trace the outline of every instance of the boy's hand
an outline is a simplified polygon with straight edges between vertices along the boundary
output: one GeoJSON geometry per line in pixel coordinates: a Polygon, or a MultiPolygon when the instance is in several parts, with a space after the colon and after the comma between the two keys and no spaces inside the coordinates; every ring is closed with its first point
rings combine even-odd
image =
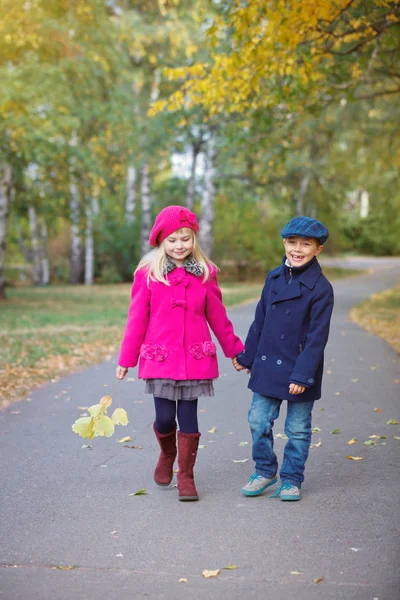
{"type": "Polygon", "coordinates": [[[116,371],[116,377],[121,380],[125,377],[129,369],[118,365],[116,371]]]}
{"type": "Polygon", "coordinates": [[[245,367],[244,367],[238,363],[237,358],[236,360],[236,356],[235,358],[232,358],[232,363],[236,371],[241,371],[245,369],[245,367]]]}
{"type": "Polygon", "coordinates": [[[306,389],[306,387],[298,384],[292,383],[290,383],[289,388],[289,393],[293,395],[298,395],[303,393],[306,389]]]}

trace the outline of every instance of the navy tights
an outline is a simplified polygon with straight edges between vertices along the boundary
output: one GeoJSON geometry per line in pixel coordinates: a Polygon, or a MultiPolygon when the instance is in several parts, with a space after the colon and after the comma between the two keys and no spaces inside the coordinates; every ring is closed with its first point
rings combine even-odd
{"type": "Polygon", "coordinates": [[[177,416],[180,431],[184,433],[198,433],[198,429],[197,410],[198,400],[188,400],[172,401],[164,398],[154,397],[155,409],[156,416],[155,425],[157,431],[163,434],[171,432],[175,428],[177,416]]]}

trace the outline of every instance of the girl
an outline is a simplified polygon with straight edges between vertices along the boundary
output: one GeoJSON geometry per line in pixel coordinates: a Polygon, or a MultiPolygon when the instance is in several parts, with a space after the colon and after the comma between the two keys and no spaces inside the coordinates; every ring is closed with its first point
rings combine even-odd
{"type": "Polygon", "coordinates": [[[159,213],[150,234],[150,245],[156,248],[143,257],[135,271],[129,312],[117,367],[117,378],[123,379],[129,368],[137,365],[140,356],[139,377],[146,380],[145,392],[154,394],[155,412],[154,429],[161,451],[154,475],[155,482],[163,487],[169,485],[173,476],[173,465],[178,452],[178,479],[179,501],[198,500],[193,474],[200,436],[197,418],[198,396],[214,396],[213,379],[219,377],[215,345],[211,339],[208,323],[221,345],[226,357],[233,358],[243,350],[243,344],[234,333],[232,324],[226,314],[216,276],[217,268],[201,251],[197,238],[199,228],[195,214],[180,206],[168,206],[159,213]],[[176,443],[176,416],[179,424],[178,449],[176,443]]]}

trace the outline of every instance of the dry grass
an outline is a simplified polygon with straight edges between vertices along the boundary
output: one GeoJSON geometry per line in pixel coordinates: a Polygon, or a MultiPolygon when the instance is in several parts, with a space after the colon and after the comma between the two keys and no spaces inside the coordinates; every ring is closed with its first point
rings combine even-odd
{"type": "Polygon", "coordinates": [[[381,293],[373,295],[370,299],[352,310],[351,315],[352,320],[372,333],[384,339],[400,354],[400,285],[393,289],[385,291],[381,293]]]}

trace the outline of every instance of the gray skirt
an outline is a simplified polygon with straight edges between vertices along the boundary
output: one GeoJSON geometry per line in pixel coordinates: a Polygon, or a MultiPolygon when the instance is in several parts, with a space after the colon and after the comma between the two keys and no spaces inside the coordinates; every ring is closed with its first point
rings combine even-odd
{"type": "Polygon", "coordinates": [[[186,380],[180,381],[169,379],[146,379],[145,393],[151,394],[157,397],[167,399],[172,401],[187,400],[194,400],[201,396],[214,396],[213,380],[186,380]]]}

